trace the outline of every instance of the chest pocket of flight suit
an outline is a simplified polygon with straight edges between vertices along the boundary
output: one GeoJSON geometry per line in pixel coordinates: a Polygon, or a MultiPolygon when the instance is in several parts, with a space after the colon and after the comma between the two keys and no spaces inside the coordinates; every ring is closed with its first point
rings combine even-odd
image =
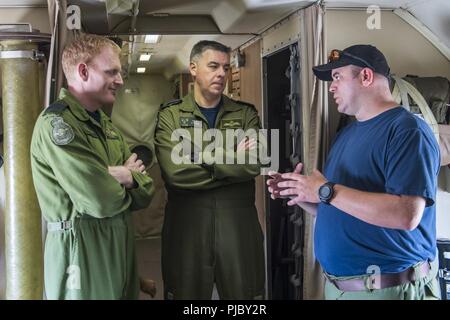
{"type": "Polygon", "coordinates": [[[104,160],[108,159],[107,149],[106,151],[105,145],[98,133],[93,129],[87,126],[83,128],[83,130],[90,145],[94,151],[96,153],[104,160]]]}
{"type": "Polygon", "coordinates": [[[88,141],[95,152],[109,165],[122,165],[125,161],[123,158],[122,144],[117,134],[111,134],[108,130],[104,134],[100,133],[100,128],[96,128],[94,129],[86,126],[83,130],[86,136],[88,141]]]}
{"type": "Polygon", "coordinates": [[[243,139],[244,133],[244,120],[240,117],[231,117],[233,118],[221,119],[219,125],[220,130],[223,136],[223,144],[228,150],[231,145],[233,150],[235,150],[239,142],[243,139]],[[229,142],[229,138],[233,138],[233,140],[229,142]]]}
{"type": "Polygon", "coordinates": [[[202,120],[197,118],[192,115],[182,115],[179,119],[179,124],[180,134],[176,143],[183,142],[184,147],[181,156],[189,158],[189,159],[194,162],[198,159],[196,155],[203,150],[203,142],[202,138],[205,127],[202,120]],[[195,141],[195,137],[194,133],[195,129],[199,129],[199,141],[195,141]],[[190,150],[190,154],[188,153],[190,150]]]}
{"type": "Polygon", "coordinates": [[[105,133],[108,147],[109,150],[110,162],[111,165],[123,165],[124,163],[127,159],[124,159],[125,149],[124,151],[124,146],[120,137],[118,133],[112,128],[109,127],[105,129],[105,133]]]}

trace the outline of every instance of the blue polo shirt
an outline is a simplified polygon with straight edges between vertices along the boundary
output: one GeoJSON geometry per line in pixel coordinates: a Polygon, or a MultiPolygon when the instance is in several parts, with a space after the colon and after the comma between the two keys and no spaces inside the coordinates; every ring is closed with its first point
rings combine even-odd
{"type": "Polygon", "coordinates": [[[327,273],[338,276],[347,276],[367,274],[369,266],[379,266],[382,273],[391,273],[403,271],[417,262],[429,259],[434,260],[436,252],[436,212],[435,200],[440,162],[439,147],[430,127],[421,119],[401,107],[397,107],[384,112],[373,118],[363,122],[355,121],[340,131],[331,149],[325,166],[324,175],[329,181],[362,191],[403,195],[412,195],[424,197],[427,203],[419,227],[411,231],[379,227],[360,220],[330,205],[319,203],[315,231],[315,254],[321,265],[327,273]]]}

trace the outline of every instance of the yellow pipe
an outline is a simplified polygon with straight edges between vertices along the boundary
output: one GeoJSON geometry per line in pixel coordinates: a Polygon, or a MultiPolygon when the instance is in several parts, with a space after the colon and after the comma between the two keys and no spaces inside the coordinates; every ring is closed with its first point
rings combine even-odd
{"type": "MultiPolygon", "coordinates": [[[[38,62],[29,58],[0,58],[2,77],[4,140],[6,194],[5,226],[6,288],[6,299],[43,299],[43,262],[41,224],[41,215],[32,179],[30,156],[30,146],[33,128],[41,106],[39,87],[39,71],[38,62]]],[[[37,45],[23,40],[5,40],[0,42],[0,51],[29,51],[37,49],[37,45]]]]}

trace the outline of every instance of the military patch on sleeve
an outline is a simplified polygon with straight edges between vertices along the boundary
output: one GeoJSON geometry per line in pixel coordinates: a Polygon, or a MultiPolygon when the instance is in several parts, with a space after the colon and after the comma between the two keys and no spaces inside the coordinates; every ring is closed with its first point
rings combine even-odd
{"type": "Polygon", "coordinates": [[[53,142],[57,145],[66,145],[70,143],[74,138],[74,133],[72,128],[70,125],[66,123],[62,117],[56,116],[58,117],[54,117],[51,121],[52,128],[52,138],[53,142]]]}
{"type": "Polygon", "coordinates": [[[180,117],[180,127],[194,127],[194,117],[180,117]]]}
{"type": "Polygon", "coordinates": [[[222,119],[221,122],[221,128],[226,129],[242,128],[242,119],[222,119]]]}

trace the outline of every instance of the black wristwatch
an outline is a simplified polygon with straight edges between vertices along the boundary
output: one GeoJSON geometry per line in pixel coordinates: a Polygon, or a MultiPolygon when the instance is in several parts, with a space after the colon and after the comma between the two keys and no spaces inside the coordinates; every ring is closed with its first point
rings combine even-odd
{"type": "Polygon", "coordinates": [[[332,199],[334,195],[334,187],[335,183],[330,182],[326,182],[320,187],[318,193],[320,201],[326,204],[330,204],[330,202],[332,199]]]}

